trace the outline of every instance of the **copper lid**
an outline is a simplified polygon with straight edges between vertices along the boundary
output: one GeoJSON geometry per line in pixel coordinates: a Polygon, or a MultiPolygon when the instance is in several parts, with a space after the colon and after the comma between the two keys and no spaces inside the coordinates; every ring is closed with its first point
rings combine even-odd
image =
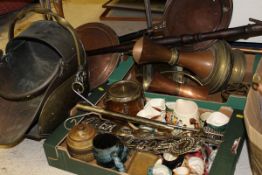
{"type": "Polygon", "coordinates": [[[107,92],[107,98],[108,102],[110,100],[116,102],[128,102],[139,98],[142,94],[142,90],[141,85],[134,81],[125,80],[121,80],[123,81],[119,81],[111,85],[107,92]]]}
{"type": "Polygon", "coordinates": [[[75,126],[69,131],[67,138],[67,145],[71,148],[77,150],[91,149],[92,147],[92,140],[94,137],[96,133],[95,129],[90,125],[88,124],[79,124],[75,126]]]}
{"type": "MultiPolygon", "coordinates": [[[[93,23],[88,23],[80,26],[76,28],[76,31],[82,42],[86,50],[91,50],[120,44],[119,43],[119,42],[117,34],[108,26],[104,24],[95,22],[93,23]]],[[[91,57],[87,55],[88,70],[90,74],[89,80],[90,88],[91,89],[93,89],[106,82],[109,77],[114,70],[118,63],[120,58],[120,53],[111,53],[107,54],[99,55],[95,56],[91,56],[91,57]]]]}
{"type": "MultiPolygon", "coordinates": [[[[199,1],[195,0],[172,0],[168,4],[164,14],[164,22],[166,26],[165,31],[164,30],[166,36],[179,36],[189,34],[194,34],[198,33],[215,31],[221,29],[228,27],[232,16],[233,5],[232,0],[203,0],[199,1]]],[[[193,51],[207,48],[212,45],[214,41],[211,40],[207,41],[185,45],[179,49],[186,51],[193,51]]]]}

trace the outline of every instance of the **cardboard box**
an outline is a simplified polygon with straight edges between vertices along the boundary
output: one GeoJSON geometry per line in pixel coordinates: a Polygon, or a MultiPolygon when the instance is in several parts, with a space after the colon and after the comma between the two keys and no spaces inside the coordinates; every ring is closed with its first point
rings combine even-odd
{"type": "MultiPolygon", "coordinates": [[[[231,118],[224,136],[224,142],[221,144],[209,174],[212,175],[227,175],[234,174],[235,167],[242,148],[245,137],[245,130],[243,118],[243,111],[246,100],[246,96],[230,96],[228,100],[224,104],[218,100],[208,101],[194,100],[198,105],[201,108],[213,110],[218,110],[222,106],[227,106],[232,107],[234,111],[231,118]]],[[[62,123],[54,132],[51,136],[48,137],[44,144],[44,148],[45,152],[49,165],[68,171],[78,174],[107,175],[116,175],[120,173],[111,169],[107,169],[99,166],[92,162],[84,162],[71,157],[66,149],[64,145],[64,141],[67,135],[68,131],[62,123]]],[[[97,103],[103,96],[107,87],[114,82],[121,80],[128,72],[131,68],[133,64],[132,58],[130,58],[126,61],[122,62],[110,77],[108,83],[102,87],[100,87],[95,91],[90,94],[88,98],[94,103],[97,103]]],[[[176,101],[179,97],[167,95],[152,93],[145,93],[145,97],[156,98],[164,98],[168,101],[176,101]]],[[[247,74],[253,75],[255,69],[257,64],[261,57],[260,54],[256,56],[250,56],[249,60],[251,58],[253,63],[248,65],[252,67],[252,71],[247,74]]]]}

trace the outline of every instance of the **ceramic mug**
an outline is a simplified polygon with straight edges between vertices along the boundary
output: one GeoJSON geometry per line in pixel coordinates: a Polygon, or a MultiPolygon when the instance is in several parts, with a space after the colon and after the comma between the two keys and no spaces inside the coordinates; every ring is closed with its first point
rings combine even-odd
{"type": "Polygon", "coordinates": [[[178,121],[178,125],[180,125],[185,126],[190,128],[194,128],[196,124],[199,124],[199,110],[197,104],[193,101],[188,100],[178,99],[175,103],[173,107],[173,111],[174,117],[176,117],[178,121]]]}
{"type": "Polygon", "coordinates": [[[128,151],[127,147],[119,140],[119,138],[112,134],[106,133],[102,134],[97,134],[93,140],[93,153],[98,165],[108,168],[112,168],[114,167],[120,172],[126,172],[125,168],[124,163],[127,159],[128,151]]]}
{"type": "Polygon", "coordinates": [[[224,131],[225,131],[227,125],[230,119],[229,117],[224,114],[220,112],[216,111],[216,112],[211,113],[209,117],[208,117],[206,121],[207,125],[217,131],[223,132],[224,131]]]}

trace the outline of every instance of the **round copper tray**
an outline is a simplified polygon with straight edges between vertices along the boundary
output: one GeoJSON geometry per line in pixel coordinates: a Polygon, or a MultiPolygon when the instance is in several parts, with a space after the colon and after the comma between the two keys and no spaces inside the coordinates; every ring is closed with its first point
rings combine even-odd
{"type": "MultiPolygon", "coordinates": [[[[198,33],[215,31],[221,29],[228,27],[232,16],[233,5],[232,0],[203,0],[199,1],[195,0],[171,0],[167,6],[164,15],[164,21],[163,21],[166,25],[164,32],[166,36],[179,36],[189,34],[194,34],[198,33]]],[[[186,51],[194,51],[207,48],[215,42],[210,40],[208,41],[200,42],[198,43],[185,45],[179,49],[186,51]]]]}
{"type": "MultiPolygon", "coordinates": [[[[80,26],[76,28],[76,31],[86,50],[91,50],[120,44],[119,43],[119,42],[117,34],[108,26],[104,24],[100,23],[94,23],[96,22],[92,23],[88,23],[80,26]]],[[[113,53],[111,54],[106,54],[102,55],[92,56],[91,57],[87,55],[87,59],[89,75],[89,82],[90,88],[91,90],[106,82],[109,77],[114,70],[118,63],[120,58],[120,53],[113,53]]]]}

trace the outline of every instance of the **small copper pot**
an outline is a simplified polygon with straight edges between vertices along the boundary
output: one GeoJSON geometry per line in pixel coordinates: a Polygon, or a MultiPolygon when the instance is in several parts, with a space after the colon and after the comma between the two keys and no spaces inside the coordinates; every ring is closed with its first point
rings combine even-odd
{"type": "Polygon", "coordinates": [[[145,101],[143,94],[142,88],[140,84],[134,81],[124,80],[122,80],[111,85],[111,86],[108,90],[104,101],[106,109],[111,111],[116,112],[127,114],[132,116],[136,116],[136,115],[139,111],[143,109],[145,101]]]}
{"type": "Polygon", "coordinates": [[[96,134],[96,131],[91,125],[83,123],[73,127],[69,132],[66,141],[68,150],[71,156],[78,159],[85,161],[90,161],[94,159],[93,152],[92,154],[93,146],[92,141],[96,134]]]}

